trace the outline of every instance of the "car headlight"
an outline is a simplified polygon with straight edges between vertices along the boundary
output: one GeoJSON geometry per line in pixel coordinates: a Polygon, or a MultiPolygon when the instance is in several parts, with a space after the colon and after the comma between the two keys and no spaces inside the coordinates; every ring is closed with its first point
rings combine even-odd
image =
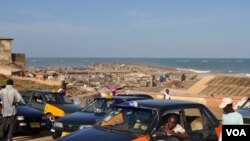
{"type": "Polygon", "coordinates": [[[24,117],[22,116],[17,116],[17,120],[24,120],[24,117]]]}
{"type": "Polygon", "coordinates": [[[80,130],[92,127],[92,125],[81,125],[79,128],[80,130]]]}
{"type": "Polygon", "coordinates": [[[54,126],[59,128],[63,128],[63,123],[59,122],[55,122],[54,126]]]}

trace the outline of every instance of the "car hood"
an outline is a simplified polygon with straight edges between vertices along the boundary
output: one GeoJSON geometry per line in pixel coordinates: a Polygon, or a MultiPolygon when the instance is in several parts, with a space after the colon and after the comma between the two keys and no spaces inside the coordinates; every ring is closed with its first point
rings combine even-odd
{"type": "Polygon", "coordinates": [[[28,106],[18,105],[16,109],[17,109],[17,115],[21,115],[26,117],[37,116],[38,117],[45,116],[44,113],[38,110],[28,106]]]}
{"type": "Polygon", "coordinates": [[[67,136],[62,137],[56,140],[57,141],[78,141],[82,140],[91,141],[98,141],[102,140],[107,141],[130,141],[136,138],[136,136],[131,134],[117,133],[115,133],[107,131],[94,128],[87,128],[89,129],[81,130],[77,131],[72,133],[67,136]]]}
{"type": "Polygon", "coordinates": [[[236,110],[244,117],[242,118],[250,118],[250,110],[248,109],[240,109],[236,110]]]}
{"type": "Polygon", "coordinates": [[[91,125],[95,123],[97,121],[95,120],[101,119],[103,114],[102,115],[98,114],[98,115],[94,113],[80,112],[76,112],[65,116],[58,119],[57,122],[60,122],[65,124],[65,123],[69,124],[86,125],[91,125]]]}
{"type": "Polygon", "coordinates": [[[79,106],[72,104],[55,104],[53,105],[61,109],[62,110],[66,113],[71,113],[76,112],[81,110],[80,106],[79,106]]]}

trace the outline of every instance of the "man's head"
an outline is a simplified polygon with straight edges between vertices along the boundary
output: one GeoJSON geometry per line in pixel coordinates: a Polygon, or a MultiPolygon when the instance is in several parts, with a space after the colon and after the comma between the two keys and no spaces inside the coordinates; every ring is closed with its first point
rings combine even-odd
{"type": "Polygon", "coordinates": [[[223,98],[220,105],[219,104],[220,109],[221,107],[225,113],[228,113],[232,111],[233,110],[233,106],[232,99],[228,97],[224,98],[223,98]]]}
{"type": "Polygon", "coordinates": [[[170,115],[169,116],[167,120],[167,124],[168,128],[172,130],[174,127],[175,129],[175,127],[177,124],[177,115],[172,114],[170,115]]]}
{"type": "Polygon", "coordinates": [[[13,85],[14,83],[12,79],[8,79],[7,81],[7,85],[13,85]]]}
{"type": "Polygon", "coordinates": [[[166,93],[169,94],[169,89],[166,89],[166,93]]]}

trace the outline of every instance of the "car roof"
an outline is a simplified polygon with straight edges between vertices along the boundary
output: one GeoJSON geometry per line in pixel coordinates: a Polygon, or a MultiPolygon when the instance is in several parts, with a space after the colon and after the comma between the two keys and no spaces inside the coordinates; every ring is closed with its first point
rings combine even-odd
{"type": "MultiPolygon", "coordinates": [[[[154,109],[157,109],[161,111],[163,110],[163,111],[167,109],[175,108],[188,107],[199,106],[203,106],[203,107],[205,106],[199,103],[187,101],[177,100],[154,100],[156,99],[152,100],[150,99],[148,100],[143,100],[137,101],[138,105],[138,107],[142,107],[154,109]]],[[[126,102],[121,104],[120,105],[128,106],[129,104],[129,102],[126,102]]]]}
{"type": "Polygon", "coordinates": [[[119,100],[140,100],[149,99],[144,97],[129,96],[114,96],[112,97],[98,97],[94,99],[104,99],[119,100]]]}
{"type": "Polygon", "coordinates": [[[131,94],[117,94],[117,96],[133,96],[140,97],[144,97],[148,99],[155,99],[151,96],[146,94],[137,93],[133,93],[131,94]]]}
{"type": "Polygon", "coordinates": [[[57,94],[61,94],[61,93],[50,91],[52,90],[26,90],[22,91],[19,92],[39,92],[41,94],[50,94],[48,93],[57,94]]]}

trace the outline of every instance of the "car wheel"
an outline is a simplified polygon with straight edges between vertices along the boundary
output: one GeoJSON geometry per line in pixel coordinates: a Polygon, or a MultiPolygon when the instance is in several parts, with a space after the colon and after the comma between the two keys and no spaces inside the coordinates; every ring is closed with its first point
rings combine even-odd
{"type": "Polygon", "coordinates": [[[46,116],[47,118],[48,124],[47,122],[47,127],[50,128],[52,127],[55,121],[55,117],[51,114],[47,114],[46,116]]]}

